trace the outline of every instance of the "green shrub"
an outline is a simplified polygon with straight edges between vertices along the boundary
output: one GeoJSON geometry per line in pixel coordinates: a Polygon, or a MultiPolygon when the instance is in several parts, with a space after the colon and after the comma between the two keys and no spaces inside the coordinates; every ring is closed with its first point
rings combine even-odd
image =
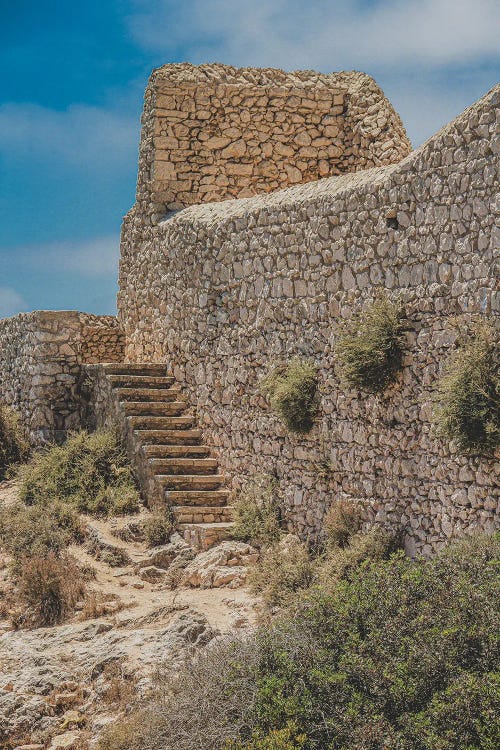
{"type": "Polygon", "coordinates": [[[54,502],[46,506],[26,506],[20,503],[7,507],[0,508],[0,546],[13,556],[16,563],[23,558],[32,556],[43,557],[53,552],[58,557],[71,543],[83,541],[84,527],[76,511],[70,507],[60,502],[54,502]]]}
{"type": "Polygon", "coordinates": [[[52,500],[72,503],[79,511],[96,515],[136,512],[139,506],[139,496],[125,452],[113,431],[99,431],[91,434],[82,431],[71,435],[63,446],[54,446],[47,450],[36,454],[27,466],[20,471],[21,483],[20,490],[21,498],[28,504],[44,504],[52,500]]]}
{"type": "Polygon", "coordinates": [[[36,556],[25,558],[22,562],[18,579],[18,597],[24,608],[24,622],[37,627],[55,625],[63,620],[72,612],[77,601],[85,595],[85,584],[78,568],[73,559],[68,554],[58,558],[53,552],[43,557],[36,556]]]}
{"type": "Polygon", "coordinates": [[[154,512],[144,521],[143,526],[144,534],[148,547],[154,547],[164,545],[168,543],[175,527],[172,515],[166,510],[163,512],[154,512]]]}
{"type": "Polygon", "coordinates": [[[291,432],[298,433],[308,433],[312,428],[314,418],[317,412],[317,368],[311,363],[296,357],[287,364],[275,369],[261,381],[261,391],[269,400],[272,408],[291,432]]]}
{"type": "Polygon", "coordinates": [[[251,590],[261,595],[265,603],[270,607],[280,606],[286,603],[294,593],[309,586],[313,578],[314,564],[305,545],[296,537],[288,535],[279,542],[263,550],[257,563],[249,570],[248,583],[251,590]]]}
{"type": "Polygon", "coordinates": [[[157,679],[157,692],[147,707],[149,714],[122,743],[102,745],[100,750],[199,750],[219,750],[225,746],[231,750],[334,750],[494,750],[499,746],[498,622],[500,615],[500,538],[474,538],[461,541],[432,559],[411,561],[400,552],[388,558],[367,560],[328,592],[316,586],[302,596],[272,626],[261,627],[254,635],[215,642],[186,662],[175,676],[176,664],[167,665],[165,674],[157,679]]]}
{"type": "MultiPolygon", "coordinates": [[[[499,655],[498,625],[500,596],[499,561],[500,539],[471,539],[450,548],[434,559],[413,562],[400,553],[385,559],[362,564],[328,594],[316,589],[295,609],[293,618],[264,633],[255,715],[258,732],[284,728],[291,719],[307,735],[306,750],[333,747],[355,750],[409,750],[433,747],[432,738],[460,737],[461,742],[442,746],[491,750],[500,737],[493,729],[494,742],[479,741],[476,717],[460,730],[456,725],[456,716],[449,704],[445,709],[442,697],[450,691],[457,696],[456,680],[467,676],[481,680],[497,668],[499,655]],[[431,740],[424,741],[425,732],[431,740]]],[[[493,715],[499,694],[491,687],[469,698],[475,703],[467,708],[472,717],[493,715]]],[[[468,699],[462,694],[464,709],[468,699]]]]}
{"type": "Polygon", "coordinates": [[[364,534],[360,533],[353,534],[345,544],[341,547],[329,544],[325,553],[317,562],[314,572],[314,580],[326,591],[333,591],[340,581],[346,579],[359,572],[360,566],[387,559],[400,548],[399,540],[396,536],[376,527],[364,534]]]}
{"type": "Polygon", "coordinates": [[[500,444],[500,362],[498,342],[492,327],[480,326],[473,335],[467,338],[446,364],[443,376],[438,384],[436,400],[435,419],[438,434],[447,439],[455,441],[459,452],[492,451],[500,444]]]}
{"type": "Polygon", "coordinates": [[[323,527],[328,544],[335,546],[345,546],[353,535],[358,532],[361,526],[361,518],[360,509],[353,502],[346,500],[335,500],[331,505],[325,516],[323,527]]]}
{"type": "Polygon", "coordinates": [[[394,380],[402,365],[404,342],[401,305],[391,302],[385,294],[380,294],[367,308],[354,314],[352,318],[340,328],[335,351],[344,379],[349,385],[372,393],[381,392],[394,380]]]}
{"type": "Polygon", "coordinates": [[[20,425],[19,419],[16,413],[7,406],[0,403],[0,481],[4,479],[10,466],[11,466],[25,459],[28,455],[29,447],[20,425]]]}
{"type": "Polygon", "coordinates": [[[260,476],[249,482],[239,494],[234,506],[234,526],[232,532],[233,539],[248,542],[257,547],[271,544],[279,538],[280,534],[279,511],[276,496],[276,481],[270,476],[260,476]]]}
{"type": "Polygon", "coordinates": [[[278,730],[272,730],[263,737],[255,737],[248,742],[230,742],[226,745],[225,750],[302,750],[307,739],[305,735],[299,733],[294,725],[291,724],[285,728],[278,730]]]}

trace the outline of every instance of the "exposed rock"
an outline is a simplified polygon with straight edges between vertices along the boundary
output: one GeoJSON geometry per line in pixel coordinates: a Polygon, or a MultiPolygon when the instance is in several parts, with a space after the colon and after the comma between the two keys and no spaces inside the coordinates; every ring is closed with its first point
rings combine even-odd
{"type": "Polygon", "coordinates": [[[247,566],[257,561],[258,551],[246,543],[234,541],[226,541],[219,545],[197,555],[194,560],[186,566],[182,579],[182,583],[189,586],[207,588],[227,586],[234,587],[240,586],[245,582],[247,573],[247,566]]]}
{"type": "Polygon", "coordinates": [[[189,545],[177,533],[172,536],[171,540],[168,544],[153,548],[148,555],[138,565],[139,569],[149,566],[153,566],[167,570],[175,559],[177,563],[181,560],[188,562],[193,559],[195,553],[189,545]]]}
{"type": "Polygon", "coordinates": [[[166,574],[166,570],[162,568],[157,567],[153,565],[150,565],[143,567],[139,570],[138,574],[142,579],[147,581],[154,582],[159,580],[163,578],[166,574]]]}

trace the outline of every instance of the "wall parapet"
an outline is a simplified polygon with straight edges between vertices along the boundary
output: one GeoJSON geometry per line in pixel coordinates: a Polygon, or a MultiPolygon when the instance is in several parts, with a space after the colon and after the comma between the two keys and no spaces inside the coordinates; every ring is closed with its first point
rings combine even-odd
{"type": "Polygon", "coordinates": [[[321,74],[310,71],[285,72],[277,69],[236,68],[219,64],[195,66],[184,63],[163,66],[153,72],[146,91],[142,125],[137,196],[140,212],[158,216],[190,205],[269,192],[288,186],[342,173],[398,162],[412,150],[400,118],[373,79],[361,72],[321,74]]]}
{"type": "Polygon", "coordinates": [[[32,444],[38,445],[48,441],[61,441],[69,430],[79,428],[81,421],[81,408],[79,386],[82,364],[103,361],[123,361],[124,339],[115,316],[99,316],[73,311],[35,311],[0,320],[0,399],[18,412],[32,444]]]}

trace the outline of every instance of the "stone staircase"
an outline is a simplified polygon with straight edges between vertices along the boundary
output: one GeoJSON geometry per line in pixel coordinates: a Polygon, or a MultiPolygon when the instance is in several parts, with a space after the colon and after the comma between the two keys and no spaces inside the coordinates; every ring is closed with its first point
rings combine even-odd
{"type": "Polygon", "coordinates": [[[117,417],[124,427],[130,453],[142,485],[143,493],[149,506],[164,502],[171,510],[177,526],[187,542],[198,549],[206,549],[228,537],[232,522],[232,509],[228,504],[230,493],[225,487],[226,478],[218,472],[218,461],[212,454],[211,448],[203,443],[201,430],[196,427],[195,419],[173,378],[166,375],[166,366],[161,364],[121,364],[101,364],[96,366],[104,376],[118,412],[117,417]]]}

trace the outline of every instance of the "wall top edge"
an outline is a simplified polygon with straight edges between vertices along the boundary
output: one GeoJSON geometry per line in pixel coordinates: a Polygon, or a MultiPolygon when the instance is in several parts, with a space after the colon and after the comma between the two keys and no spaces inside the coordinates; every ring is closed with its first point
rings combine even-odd
{"type": "Polygon", "coordinates": [[[0,325],[12,322],[16,320],[22,321],[49,320],[74,320],[81,319],[85,322],[89,321],[98,322],[114,325],[118,325],[117,317],[110,315],[101,315],[73,310],[37,310],[28,312],[22,312],[6,318],[0,319],[0,325]]]}
{"type": "Polygon", "coordinates": [[[372,77],[361,71],[339,71],[327,73],[322,73],[311,70],[300,70],[288,72],[277,68],[240,68],[218,63],[210,63],[197,66],[189,63],[176,63],[165,65],[153,70],[150,79],[151,83],[194,84],[250,84],[254,86],[279,86],[305,88],[316,87],[330,87],[335,84],[343,87],[358,86],[362,83],[374,85],[375,81],[372,77]]]}

